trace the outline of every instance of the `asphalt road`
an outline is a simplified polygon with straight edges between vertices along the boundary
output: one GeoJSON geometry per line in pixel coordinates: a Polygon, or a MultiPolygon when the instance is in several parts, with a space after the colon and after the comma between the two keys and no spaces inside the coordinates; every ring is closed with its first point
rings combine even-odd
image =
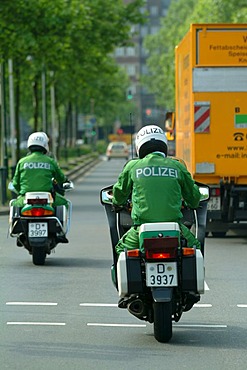
{"type": "Polygon", "coordinates": [[[207,238],[205,258],[207,290],[199,303],[190,311],[184,314],[178,324],[174,324],[172,340],[167,344],[158,343],[153,336],[153,326],[135,318],[126,311],[116,308],[118,297],[110,278],[111,255],[110,240],[105,213],[99,201],[99,192],[101,188],[114,182],[124,163],[122,160],[103,161],[75,183],[75,190],[68,194],[73,203],[73,211],[71,231],[68,236],[71,243],[57,246],[55,254],[48,255],[45,266],[34,266],[27,251],[15,246],[15,239],[7,237],[8,216],[0,216],[0,369],[19,370],[87,370],[164,369],[175,370],[180,369],[243,370],[247,369],[247,238],[229,236],[223,239],[207,238]]]}

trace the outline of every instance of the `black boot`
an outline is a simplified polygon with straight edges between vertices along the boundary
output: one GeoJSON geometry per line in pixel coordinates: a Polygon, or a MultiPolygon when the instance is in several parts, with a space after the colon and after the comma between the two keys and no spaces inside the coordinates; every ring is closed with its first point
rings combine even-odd
{"type": "Polygon", "coordinates": [[[121,308],[127,308],[128,304],[132,302],[132,301],[136,299],[136,296],[134,295],[130,295],[132,296],[126,296],[122,298],[119,299],[118,303],[118,307],[121,308]]]}
{"type": "Polygon", "coordinates": [[[61,236],[56,236],[56,243],[69,243],[69,242],[65,235],[61,236]]]}
{"type": "Polygon", "coordinates": [[[199,301],[200,301],[200,296],[199,294],[189,293],[186,300],[186,306],[185,304],[184,312],[189,311],[193,306],[193,305],[199,301]]]}
{"type": "Polygon", "coordinates": [[[16,245],[19,247],[23,247],[26,239],[24,234],[20,234],[17,238],[16,245]]]}

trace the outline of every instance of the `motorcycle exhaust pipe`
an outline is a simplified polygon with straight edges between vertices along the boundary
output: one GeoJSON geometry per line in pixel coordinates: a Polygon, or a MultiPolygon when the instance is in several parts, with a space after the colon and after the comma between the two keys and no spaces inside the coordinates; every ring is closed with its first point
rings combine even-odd
{"type": "Polygon", "coordinates": [[[127,308],[130,313],[137,317],[143,317],[145,313],[145,307],[141,299],[137,299],[128,304],[127,308]]]}

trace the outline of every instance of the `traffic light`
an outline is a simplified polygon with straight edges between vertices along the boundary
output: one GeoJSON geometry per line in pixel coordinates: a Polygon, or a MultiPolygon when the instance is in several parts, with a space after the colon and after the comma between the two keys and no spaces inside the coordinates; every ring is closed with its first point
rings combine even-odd
{"type": "Polygon", "coordinates": [[[145,111],[145,112],[147,116],[151,116],[152,114],[152,110],[149,108],[148,107],[145,111]]]}
{"type": "Polygon", "coordinates": [[[127,100],[132,100],[133,98],[132,91],[130,90],[128,90],[127,95],[127,100]]]}

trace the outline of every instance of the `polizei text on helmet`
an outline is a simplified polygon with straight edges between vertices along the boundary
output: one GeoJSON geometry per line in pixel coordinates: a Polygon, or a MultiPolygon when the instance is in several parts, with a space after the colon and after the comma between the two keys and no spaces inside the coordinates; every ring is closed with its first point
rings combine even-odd
{"type": "Polygon", "coordinates": [[[158,128],[154,127],[149,127],[151,128],[145,127],[146,128],[142,130],[138,133],[137,138],[138,140],[139,136],[141,136],[148,135],[158,133],[163,134],[163,130],[161,128],[157,127],[158,128]]]}

